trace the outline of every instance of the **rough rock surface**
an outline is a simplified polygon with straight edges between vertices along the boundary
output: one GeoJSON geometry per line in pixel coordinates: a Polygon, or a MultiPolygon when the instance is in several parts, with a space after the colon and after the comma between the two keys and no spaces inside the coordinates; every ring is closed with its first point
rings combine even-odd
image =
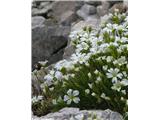
{"type": "Polygon", "coordinates": [[[121,3],[117,3],[112,6],[109,10],[110,13],[114,13],[114,10],[117,9],[121,12],[120,13],[126,12],[128,10],[128,6],[126,2],[122,3],[124,2],[119,2],[121,3]]]}
{"type": "Polygon", "coordinates": [[[60,50],[66,47],[67,43],[67,37],[70,31],[70,27],[66,27],[52,26],[39,26],[32,29],[32,67],[39,61],[49,60],[49,64],[54,63],[59,60],[62,59],[62,55],[61,54],[57,54],[60,50]]]}
{"type": "Polygon", "coordinates": [[[66,26],[67,25],[71,25],[71,23],[75,21],[77,17],[75,13],[76,12],[74,12],[70,10],[67,11],[61,15],[60,22],[62,25],[66,26]]]}
{"type": "Polygon", "coordinates": [[[49,14],[48,12],[48,17],[54,18],[55,19],[59,22],[61,22],[61,20],[64,16],[64,14],[69,14],[71,13],[67,13],[65,12],[72,11],[72,16],[74,12],[75,13],[78,6],[79,8],[80,4],[81,3],[78,4],[77,2],[73,1],[55,1],[53,5],[52,4],[52,8],[50,12],[49,14]]]}
{"type": "Polygon", "coordinates": [[[43,24],[45,20],[45,18],[41,16],[36,16],[32,17],[32,28],[39,26],[43,24]]]}
{"type": "Polygon", "coordinates": [[[64,108],[62,109],[58,112],[52,113],[50,113],[45,116],[40,117],[32,116],[32,120],[72,120],[70,119],[75,120],[88,120],[90,116],[91,120],[92,118],[92,116],[96,115],[98,119],[99,117],[102,120],[123,120],[122,116],[119,113],[115,112],[112,111],[108,109],[106,110],[80,110],[77,108],[64,108]]]}
{"type": "Polygon", "coordinates": [[[107,1],[102,1],[102,5],[97,6],[97,14],[100,16],[104,16],[102,15],[108,14],[109,9],[110,5],[111,4],[107,1]]]}
{"type": "Polygon", "coordinates": [[[87,20],[85,19],[89,16],[87,15],[90,15],[96,14],[96,7],[92,6],[93,5],[84,4],[81,8],[81,9],[77,11],[77,15],[81,18],[85,20],[87,20]]]}
{"type": "Polygon", "coordinates": [[[37,16],[38,15],[42,16],[46,16],[47,13],[52,9],[53,3],[48,3],[50,4],[46,4],[42,6],[43,5],[40,5],[37,7],[32,8],[32,16],[37,16]]]}
{"type": "Polygon", "coordinates": [[[101,1],[97,1],[85,0],[85,3],[88,4],[96,6],[101,4],[101,1]]]}

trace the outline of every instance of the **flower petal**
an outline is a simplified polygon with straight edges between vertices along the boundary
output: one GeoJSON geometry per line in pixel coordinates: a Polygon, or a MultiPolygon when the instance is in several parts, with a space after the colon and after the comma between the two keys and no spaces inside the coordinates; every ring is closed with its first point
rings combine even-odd
{"type": "Polygon", "coordinates": [[[64,101],[65,101],[69,100],[69,96],[65,95],[64,97],[64,101]]]}
{"type": "Polygon", "coordinates": [[[79,91],[78,90],[74,90],[73,92],[73,96],[78,96],[79,95],[79,91]]]}
{"type": "Polygon", "coordinates": [[[72,95],[72,91],[74,90],[70,89],[67,91],[67,93],[70,97],[72,95]]]}
{"type": "Polygon", "coordinates": [[[72,101],[70,98],[67,102],[68,105],[70,105],[72,101]]]}
{"type": "Polygon", "coordinates": [[[76,97],[72,100],[76,103],[79,103],[80,99],[77,97],[76,97]]]}

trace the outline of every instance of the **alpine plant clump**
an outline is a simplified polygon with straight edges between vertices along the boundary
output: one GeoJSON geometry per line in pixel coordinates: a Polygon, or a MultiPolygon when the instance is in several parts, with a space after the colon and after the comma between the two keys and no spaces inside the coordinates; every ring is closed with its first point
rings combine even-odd
{"type": "Polygon", "coordinates": [[[125,116],[128,111],[128,28],[127,13],[120,14],[117,10],[114,14],[109,14],[109,19],[101,24],[100,29],[94,29],[90,27],[85,27],[81,30],[70,33],[71,43],[75,48],[75,53],[71,55],[70,59],[66,60],[66,59],[62,60],[55,64],[55,65],[48,75],[44,76],[45,82],[40,85],[43,90],[41,97],[33,97],[32,106],[33,113],[40,116],[52,111],[56,111],[64,107],[77,107],[81,109],[110,109],[118,112],[125,116]]]}

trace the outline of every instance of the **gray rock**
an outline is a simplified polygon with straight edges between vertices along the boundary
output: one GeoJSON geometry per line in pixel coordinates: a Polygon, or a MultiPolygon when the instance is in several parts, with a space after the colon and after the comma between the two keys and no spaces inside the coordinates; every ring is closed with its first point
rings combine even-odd
{"type": "Polygon", "coordinates": [[[75,24],[71,27],[71,31],[78,30],[79,30],[86,26],[90,26],[94,28],[98,28],[99,27],[100,19],[99,21],[98,16],[94,15],[90,16],[86,17],[86,18],[85,22],[84,20],[82,20],[75,24]]]}
{"type": "Polygon", "coordinates": [[[84,1],[76,1],[75,6],[75,11],[79,10],[84,4],[84,1]]]}
{"type": "Polygon", "coordinates": [[[85,4],[86,2],[87,4],[96,6],[102,4],[101,1],[97,1],[85,0],[85,4]]]}
{"type": "Polygon", "coordinates": [[[88,16],[86,13],[81,10],[79,10],[75,13],[82,19],[85,20],[88,16]]]}
{"type": "Polygon", "coordinates": [[[45,18],[41,16],[34,16],[36,17],[32,17],[32,28],[39,26],[43,24],[45,20],[45,18]]]}
{"type": "Polygon", "coordinates": [[[118,9],[120,13],[123,13],[127,11],[128,9],[128,4],[121,2],[119,3],[117,3],[112,6],[109,10],[109,12],[114,13],[115,9],[118,9]]]}
{"type": "Polygon", "coordinates": [[[64,48],[67,44],[67,39],[70,31],[70,27],[56,26],[39,26],[32,29],[32,67],[39,61],[41,61],[48,60],[50,64],[52,62],[54,63],[62,58],[63,54],[63,52],[57,53],[61,50],[64,49],[64,48]]]}
{"type": "Polygon", "coordinates": [[[75,48],[70,44],[68,44],[66,48],[64,50],[63,59],[67,59],[75,52],[75,48]]]}
{"type": "Polygon", "coordinates": [[[108,13],[109,11],[110,3],[107,1],[102,1],[102,5],[98,6],[97,7],[97,14],[100,16],[102,16],[108,13]]]}
{"type": "Polygon", "coordinates": [[[40,6],[39,4],[39,9],[41,9],[45,7],[51,3],[47,1],[41,1],[40,6]]]}
{"type": "Polygon", "coordinates": [[[40,88],[41,82],[42,82],[46,81],[44,80],[44,76],[48,74],[50,70],[54,67],[54,64],[52,64],[47,67],[41,67],[40,70],[35,70],[33,71],[31,76],[32,80],[32,95],[36,96],[34,95],[40,95],[42,91],[41,86],[40,88]]]}
{"type": "Polygon", "coordinates": [[[74,120],[82,120],[82,119],[84,120],[93,119],[93,116],[96,115],[97,119],[100,118],[98,119],[105,120],[123,120],[122,116],[118,113],[110,110],[109,109],[105,110],[80,110],[77,108],[65,108],[63,109],[58,112],[54,113],[50,113],[47,115],[42,117],[38,117],[32,116],[32,119],[35,120],[70,120],[72,118],[74,120]]]}
{"type": "Polygon", "coordinates": [[[86,21],[99,21],[99,16],[95,14],[96,15],[91,15],[86,18],[86,21]]]}
{"type": "Polygon", "coordinates": [[[84,4],[82,7],[82,11],[89,15],[95,14],[96,12],[96,8],[93,6],[92,5],[84,4]]]}
{"type": "Polygon", "coordinates": [[[85,20],[89,14],[90,15],[96,14],[96,8],[94,6],[86,4],[84,4],[81,8],[81,9],[77,11],[77,15],[81,18],[85,20]]]}
{"type": "Polygon", "coordinates": [[[52,9],[53,3],[52,3],[50,4],[49,4],[45,6],[42,8],[43,7],[37,8],[33,8],[32,11],[32,16],[46,16],[46,15],[48,12],[49,11],[52,9]]]}
{"type": "Polygon", "coordinates": [[[49,26],[54,26],[58,25],[58,21],[56,19],[50,18],[51,19],[47,19],[44,21],[44,25],[49,26]]]}
{"type": "Polygon", "coordinates": [[[62,25],[72,25],[70,24],[76,20],[76,16],[75,12],[74,12],[70,10],[68,11],[67,11],[61,15],[60,22],[62,25]]]}
{"type": "Polygon", "coordinates": [[[77,2],[75,1],[55,1],[53,4],[52,9],[49,13],[48,11],[48,16],[57,20],[57,21],[61,21],[62,17],[65,13],[68,14],[65,12],[70,11],[76,12],[77,2]]]}

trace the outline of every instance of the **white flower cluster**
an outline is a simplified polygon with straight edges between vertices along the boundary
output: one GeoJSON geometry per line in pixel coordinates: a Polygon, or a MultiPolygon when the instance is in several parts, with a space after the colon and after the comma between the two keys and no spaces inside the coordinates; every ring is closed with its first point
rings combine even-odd
{"type": "MultiPolygon", "coordinates": [[[[79,65],[83,64],[87,66],[91,66],[88,62],[88,60],[92,57],[90,56],[101,54],[96,60],[108,62],[106,63],[110,64],[114,64],[112,65],[116,67],[111,67],[107,65],[102,66],[103,70],[106,74],[105,74],[107,78],[111,80],[113,84],[112,89],[121,93],[126,94],[126,91],[121,89],[124,86],[128,86],[128,77],[126,71],[122,71],[121,72],[120,67],[128,64],[126,56],[122,55],[116,58],[110,55],[109,56],[103,55],[107,52],[109,52],[111,47],[117,48],[116,49],[119,55],[120,54],[126,49],[127,51],[128,39],[128,27],[127,16],[120,25],[115,23],[109,23],[103,24],[99,30],[95,30],[89,27],[78,31],[75,31],[70,34],[71,42],[75,47],[75,53],[71,55],[70,59],[68,60],[64,59],[55,64],[54,68],[50,72],[49,74],[45,76],[47,86],[54,84],[54,78],[61,81],[63,79],[69,80],[69,77],[75,77],[75,75],[73,74],[67,74],[69,73],[64,74],[61,69],[66,69],[64,70],[68,71],[72,70],[79,71],[80,67],[75,67],[75,65],[79,64],[79,65]]],[[[71,102],[78,103],[80,100],[78,96],[80,91],[69,89],[67,93],[68,94],[64,96],[64,101],[68,103],[66,104],[71,104],[71,102]]],[[[96,93],[90,91],[93,87],[93,83],[88,83],[89,88],[85,90],[86,95],[87,94],[91,94],[92,96],[96,96],[96,93]]],[[[98,70],[95,70],[94,73],[96,75],[97,79],[95,83],[98,84],[102,81],[101,74],[98,70]]],[[[102,98],[106,100],[110,100],[110,98],[103,93],[102,92],[101,97],[102,98]]],[[[124,14],[117,14],[118,18],[120,19],[127,15],[124,14]]],[[[92,75],[89,71],[88,76],[90,78],[92,78],[92,75]]],[[[113,17],[111,14],[109,18],[113,17]]]]}

